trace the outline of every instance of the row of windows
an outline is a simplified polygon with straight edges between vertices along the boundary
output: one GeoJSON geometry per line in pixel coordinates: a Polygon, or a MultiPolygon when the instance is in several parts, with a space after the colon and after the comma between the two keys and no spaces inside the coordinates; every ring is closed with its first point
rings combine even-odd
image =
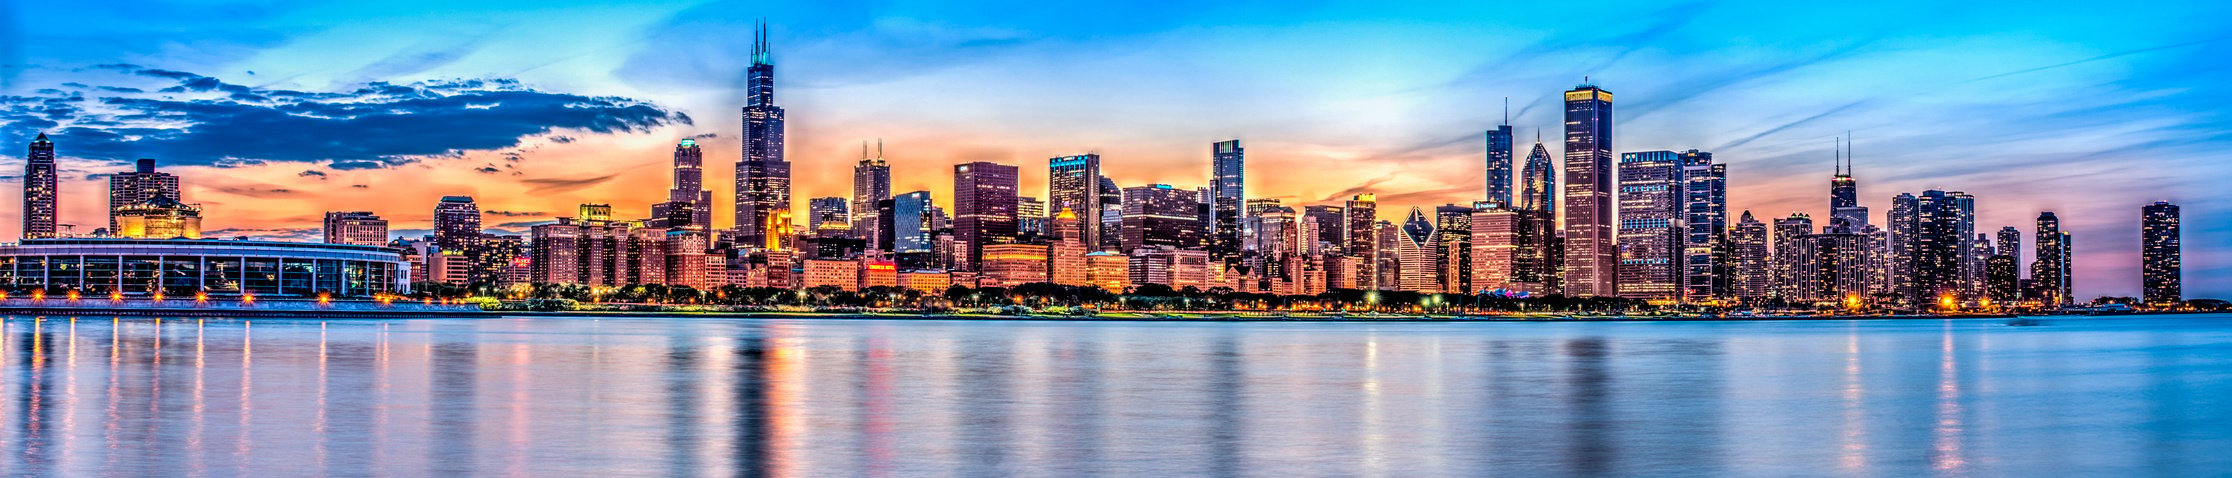
{"type": "Polygon", "coordinates": [[[105,295],[109,293],[190,295],[196,292],[282,296],[309,296],[323,291],[339,296],[366,296],[386,292],[398,292],[398,276],[403,272],[397,263],[303,258],[218,257],[198,256],[31,256],[0,257],[0,283],[14,289],[78,290],[89,295],[105,295]]]}

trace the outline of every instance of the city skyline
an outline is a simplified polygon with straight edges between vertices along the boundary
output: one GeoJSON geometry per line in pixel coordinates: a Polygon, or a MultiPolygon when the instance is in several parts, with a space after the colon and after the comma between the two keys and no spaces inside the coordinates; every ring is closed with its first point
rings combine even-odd
{"type": "MultiPolygon", "coordinates": [[[[815,126],[793,125],[790,169],[800,178],[791,194],[794,222],[804,226],[805,197],[852,196],[849,186],[859,140],[891,136],[892,191],[949,191],[951,166],[981,160],[1023,168],[1018,193],[1034,196],[1047,189],[1033,159],[1101,153],[1106,174],[1123,187],[1168,183],[1186,189],[1208,185],[1209,161],[1199,145],[1238,137],[1256,150],[1245,187],[1250,197],[1282,198],[1292,207],[1338,203],[1355,193],[1378,193],[1380,220],[1399,220],[1391,213],[1442,204],[1469,204],[1482,198],[1480,132],[1499,123],[1501,96],[1514,97],[1516,136],[1558,127],[1544,101],[1578,80],[1529,74],[1529,81],[1441,88],[1434,94],[1481,113],[1462,118],[1365,128],[1394,140],[1299,139],[1304,131],[1353,123],[1304,126],[1212,115],[1180,127],[1114,122],[1122,128],[1067,124],[1018,126],[1047,118],[996,107],[962,112],[963,125],[1009,134],[924,134],[925,117],[916,112],[862,125],[864,111],[830,103],[845,91],[907,88],[925,77],[831,87],[837,65],[806,60],[848,37],[811,22],[793,23],[776,18],[773,30],[777,45],[801,45],[797,51],[778,49],[773,62],[785,65],[785,93],[783,105],[815,126]],[[1409,140],[1434,135],[1462,140],[1420,149],[1409,140]],[[1072,132],[1032,136],[1015,132],[1043,127],[1072,132]],[[1330,175],[1322,169],[1367,169],[1375,174],[1330,175]],[[1335,161],[1355,168],[1312,168],[1310,162],[1335,161]],[[791,57],[810,63],[804,68],[789,67],[791,57]]],[[[1755,103],[1775,94],[1747,89],[1711,89],[1687,96],[1667,91],[1693,79],[1660,80],[1636,66],[1615,66],[1582,71],[1609,90],[1620,91],[1619,142],[1611,153],[1705,149],[1730,166],[1728,211],[1775,219],[1800,210],[1820,219],[1834,217],[1821,207],[1819,138],[1854,129],[1861,138],[1854,164],[1860,206],[1889,209],[1893,194],[1933,189],[1975,194],[1978,232],[2011,225],[2027,229],[2039,211],[2056,211],[2075,240],[2077,296],[2138,295],[2138,231],[2129,211],[2161,199],[2190,208],[2186,236],[2197,244],[2225,243],[2224,226],[2207,221],[2223,202],[2188,175],[2111,164],[2145,160],[2198,166],[2222,152],[2203,153],[2192,143],[2083,143],[2071,138],[2041,139],[2008,127],[2005,136],[2026,140],[2007,150],[1981,151],[1936,143],[1886,119],[1905,119],[1929,123],[1954,121],[1949,110],[1922,117],[1858,97],[1835,99],[1860,101],[1811,116],[1789,111],[1752,112],[1701,105],[1697,98],[1755,103]],[[1981,157],[2000,168],[2027,168],[2031,163],[2008,163],[2015,158],[2039,158],[2041,149],[2066,158],[2015,174],[1932,163],[1934,157],[1981,157]],[[1692,131],[1669,117],[1716,125],[1749,121],[1753,127],[1692,131]],[[2079,197],[2060,197],[2054,184],[2089,184],[2101,191],[2079,197]],[[2132,153],[2167,151],[2168,158],[2144,158],[2132,153]],[[2153,181],[2138,184],[2129,169],[2153,181]]],[[[13,117],[4,130],[11,170],[22,170],[20,151],[34,133],[51,131],[62,166],[60,221],[85,231],[101,217],[100,186],[86,177],[128,170],[130,160],[152,156],[184,179],[186,201],[209,205],[210,235],[314,237],[322,211],[369,209],[394,222],[397,235],[424,234],[433,203],[442,195],[473,195],[490,214],[489,225],[512,232],[568,214],[577,203],[614,203],[617,217],[640,217],[657,195],[634,192],[668,190],[675,140],[697,139],[717,158],[741,155],[731,115],[744,102],[728,97],[706,105],[590,86],[568,94],[644,96],[646,100],[612,100],[616,111],[656,110],[661,113],[617,124],[553,120],[549,128],[506,138],[512,146],[458,146],[419,155],[400,155],[380,168],[364,169],[329,151],[261,157],[251,143],[236,153],[200,152],[188,147],[193,135],[173,142],[125,141],[98,135],[111,130],[78,122],[85,113],[47,113],[56,126],[89,128],[69,135],[13,117]],[[400,185],[424,177],[426,185],[400,185]]],[[[250,87],[250,93],[343,91],[359,82],[329,78],[331,88],[313,79],[269,80],[274,74],[213,73],[269,61],[252,58],[192,59],[173,65],[133,60],[134,68],[44,64],[30,51],[33,67],[9,72],[8,95],[53,96],[36,90],[81,91],[85,97],[149,97],[163,88],[183,88],[177,95],[197,93],[193,86],[218,82],[210,91],[250,87]],[[140,95],[98,87],[142,88],[140,95]]],[[[2217,42],[2165,42],[2120,49],[2098,42],[2023,57],[2038,62],[2005,65],[2001,72],[2026,78],[2101,75],[2100,68],[2130,68],[2223,49],[2217,42]]],[[[2188,251],[2186,289],[2189,297],[2220,295],[2228,289],[2220,252],[2202,246],[2188,251]]],[[[434,68],[367,79],[404,81],[439,80],[445,74],[473,78],[506,73],[471,61],[453,61],[434,68]]],[[[1849,67],[1856,57],[1829,55],[1838,60],[1802,63],[1791,72],[1849,67]]],[[[534,85],[487,93],[557,95],[537,89],[576,86],[529,79],[534,85]]],[[[1374,92],[1344,101],[1384,100],[1399,82],[1366,82],[1374,92]]],[[[476,91],[465,85],[419,86],[441,91],[476,91]]],[[[706,173],[722,178],[727,161],[714,161],[706,173]]],[[[707,36],[706,48],[725,48],[720,36],[707,36]]],[[[2208,120],[2190,120],[2177,128],[2208,127],[2208,120]]],[[[2110,126],[2115,114],[2096,114],[2094,120],[2110,126]]],[[[716,197],[726,197],[721,184],[707,184],[716,197]]],[[[483,48],[497,49],[513,40],[496,39],[483,48]]],[[[931,194],[939,204],[950,205],[951,195],[931,194]]],[[[1699,13],[1688,27],[1711,22],[1699,13]]],[[[2142,101],[2135,109],[2163,107],[2142,101]]],[[[742,68],[721,77],[734,80],[742,68]]]]}

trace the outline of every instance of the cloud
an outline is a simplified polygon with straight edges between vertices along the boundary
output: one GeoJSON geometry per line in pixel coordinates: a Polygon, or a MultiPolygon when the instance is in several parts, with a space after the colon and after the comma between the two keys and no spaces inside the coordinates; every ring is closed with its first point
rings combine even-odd
{"type": "Polygon", "coordinates": [[[476,172],[487,174],[492,174],[500,172],[501,170],[492,166],[484,166],[475,169],[476,172]]]}
{"type": "Polygon", "coordinates": [[[325,163],[333,170],[375,169],[413,162],[417,159],[515,147],[525,139],[567,129],[602,134],[636,132],[671,124],[691,124],[687,115],[645,101],[542,91],[500,78],[427,81],[404,84],[374,82],[346,91],[298,91],[244,86],[189,72],[105,64],[99,68],[125,71],[138,76],[176,81],[156,94],[117,93],[88,102],[74,93],[0,98],[0,137],[26,137],[45,131],[75,157],[121,161],[142,157],[160,157],[170,164],[234,167],[276,162],[325,163]]]}
{"type": "Polygon", "coordinates": [[[494,210],[483,211],[483,215],[491,216],[510,217],[544,217],[550,214],[538,211],[516,211],[494,210]]]}
{"type": "Polygon", "coordinates": [[[215,188],[215,191],[223,193],[264,199],[275,198],[293,197],[301,193],[290,189],[271,186],[224,186],[215,188]]]}
{"type": "Polygon", "coordinates": [[[298,173],[298,177],[314,177],[320,180],[324,180],[328,178],[328,174],[322,171],[310,170],[306,170],[298,173]]]}
{"type": "Polygon", "coordinates": [[[528,179],[520,181],[530,187],[528,194],[545,194],[569,192],[583,189],[612,180],[619,175],[615,173],[602,176],[584,178],[562,179],[528,179]]]}

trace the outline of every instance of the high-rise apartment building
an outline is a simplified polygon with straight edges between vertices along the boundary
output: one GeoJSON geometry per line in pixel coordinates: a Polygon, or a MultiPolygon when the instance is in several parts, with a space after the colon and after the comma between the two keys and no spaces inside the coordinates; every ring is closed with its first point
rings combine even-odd
{"type": "Polygon", "coordinates": [[[28,148],[23,176],[22,238],[27,239],[53,238],[58,236],[57,206],[58,186],[58,175],[53,144],[43,132],[37,136],[28,148]]]}
{"type": "Polygon", "coordinates": [[[1210,220],[1208,245],[1213,258],[1227,265],[1236,264],[1241,252],[1240,222],[1243,216],[1242,206],[1245,201],[1244,149],[1238,139],[1212,143],[1212,172],[1210,186],[1210,220]]]}
{"type": "Polygon", "coordinates": [[[322,224],[322,232],[325,243],[383,246],[388,244],[388,222],[369,211],[347,211],[345,212],[326,212],[322,224]]]}
{"type": "Polygon", "coordinates": [[[1918,195],[1903,194],[1894,199],[1894,211],[1911,211],[1894,219],[1893,230],[1901,249],[1893,251],[1898,257],[1901,269],[1894,273],[1905,278],[1905,289],[1898,294],[1917,309],[1946,306],[1949,301],[1956,304],[1974,294],[1967,275],[1972,260],[1973,222],[1973,198],[1964,193],[1930,190],[1918,195]]]}
{"type": "Polygon", "coordinates": [[[1342,249],[1347,255],[1365,258],[1376,257],[1378,238],[1375,228],[1378,219],[1376,215],[1376,194],[1365,193],[1352,196],[1341,209],[1345,244],[1342,249]]]}
{"type": "Polygon", "coordinates": [[[2156,202],[2142,208],[2141,234],[2142,280],[2142,297],[2147,304],[2160,307],[2174,305],[2182,301],[2182,262],[2180,211],[2178,206],[2167,202],[2156,202]]]}
{"type": "Polygon", "coordinates": [[[1816,288],[1809,280],[1812,276],[1805,274],[1802,266],[1814,260],[1808,253],[1809,249],[1802,246],[1815,231],[1811,217],[1802,213],[1793,213],[1790,217],[1776,220],[1773,225],[1771,240],[1773,244],[1772,257],[1769,266],[1772,283],[1771,294],[1785,300],[1796,301],[1807,295],[1806,291],[1816,288]]]}
{"type": "Polygon", "coordinates": [[[1686,237],[1684,200],[1687,188],[1681,154],[1671,151],[1624,153],[1619,160],[1618,235],[1619,258],[1616,283],[1619,296],[1634,299],[1677,301],[1682,299],[1684,272],[1684,241],[1686,237]]]}
{"type": "Polygon", "coordinates": [[[486,278],[472,272],[482,269],[473,265],[480,263],[483,256],[482,240],[484,235],[481,230],[482,217],[479,208],[471,196],[443,196],[433,212],[433,242],[442,254],[462,256],[460,267],[468,272],[457,273],[468,282],[476,282],[486,278]]]}
{"type": "Polygon", "coordinates": [[[788,214],[791,208],[791,165],[785,154],[785,112],[776,102],[771,49],[765,24],[756,29],[751,64],[747,72],[747,104],[742,110],[742,157],[735,169],[735,220],[736,242],[750,247],[781,249],[791,226],[788,214]]]}
{"type": "Polygon", "coordinates": [[[1769,238],[1767,225],[1754,218],[1750,211],[1745,211],[1739,220],[1729,231],[1729,251],[1732,295],[1740,299],[1753,300],[1768,297],[1772,281],[1769,266],[1769,238]]]}
{"type": "Polygon", "coordinates": [[[954,181],[954,233],[962,260],[955,265],[963,270],[977,271],[984,245],[1011,242],[1018,233],[1019,171],[1016,166],[985,162],[973,162],[955,166],[954,181]]]}
{"type": "Polygon", "coordinates": [[[1612,94],[1593,85],[1584,84],[1564,93],[1565,107],[1565,194],[1564,293],[1576,296],[1612,296],[1617,294],[1618,252],[1615,241],[1612,94]]]}
{"type": "Polygon", "coordinates": [[[1472,215],[1476,210],[1493,208],[1494,204],[1488,201],[1481,201],[1470,207],[1459,205],[1444,205],[1435,208],[1433,243],[1434,273],[1441,292],[1452,293],[1470,293],[1475,290],[1469,272],[1472,261],[1472,215]]]}
{"type": "Polygon", "coordinates": [[[2068,250],[2064,242],[2068,236],[2061,231],[2059,218],[2051,210],[2040,214],[2036,219],[2034,260],[2031,271],[2031,278],[2037,291],[2035,295],[2045,304],[2051,306],[2065,305],[2071,302],[2068,271],[2068,259],[2065,254],[2068,250]]]}

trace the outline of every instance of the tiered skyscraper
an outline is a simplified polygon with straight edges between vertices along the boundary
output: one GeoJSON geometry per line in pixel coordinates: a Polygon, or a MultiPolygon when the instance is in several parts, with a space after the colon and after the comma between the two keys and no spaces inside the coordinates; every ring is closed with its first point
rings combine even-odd
{"type": "Polygon", "coordinates": [[[1102,249],[1103,221],[1099,219],[1104,208],[1103,197],[1099,189],[1102,180],[1099,154],[1085,154],[1081,155],[1049,158],[1048,209],[1055,214],[1063,210],[1073,210],[1079,217],[1084,228],[1082,241],[1088,248],[1096,250],[1102,249]]]}
{"type": "Polygon", "coordinates": [[[2182,300],[2182,262],[2180,215],[2179,206],[2166,202],[2156,202],[2142,208],[2142,275],[2143,299],[2148,304],[2158,306],[2174,305],[2182,300]]]}
{"type": "Polygon", "coordinates": [[[890,167],[883,157],[880,141],[873,157],[868,156],[867,144],[863,143],[863,158],[855,165],[853,179],[853,195],[850,209],[852,235],[867,240],[870,248],[889,249],[882,241],[883,235],[877,229],[880,224],[878,203],[892,197],[890,167]]]}
{"type": "Polygon", "coordinates": [[[1588,296],[1611,296],[1616,294],[1617,252],[1613,220],[1614,196],[1612,94],[1593,85],[1584,84],[1565,92],[1565,227],[1564,292],[1569,295],[1588,296]]]}
{"type": "Polygon", "coordinates": [[[117,230],[119,213],[122,208],[142,203],[158,197],[163,197],[177,200],[181,200],[178,176],[156,171],[155,160],[142,158],[136,161],[134,171],[110,175],[109,198],[109,229],[112,233],[117,230]]]}
{"type": "Polygon", "coordinates": [[[57,175],[53,143],[42,133],[29,145],[24,174],[22,220],[22,238],[27,239],[50,238],[57,237],[57,175]]]}
{"type": "Polygon", "coordinates": [[[684,139],[676,145],[673,160],[673,183],[666,203],[653,205],[652,218],[665,222],[660,226],[669,227],[693,226],[699,228],[710,228],[713,204],[711,193],[703,187],[703,157],[701,147],[692,139],[684,139]],[[671,220],[678,217],[687,219],[686,224],[671,220]]]}
{"type": "Polygon", "coordinates": [[[784,138],[784,110],[776,104],[773,66],[766,28],[763,24],[756,32],[751,65],[748,70],[748,103],[743,109],[742,159],[736,166],[736,193],[735,226],[738,244],[773,249],[782,248],[781,237],[790,226],[787,214],[791,206],[791,166],[785,155],[784,138]]]}
{"type": "Polygon", "coordinates": [[[1240,221],[1242,216],[1242,206],[1245,200],[1244,149],[1238,139],[1213,143],[1212,148],[1212,174],[1210,186],[1211,200],[1211,229],[1208,243],[1212,257],[1229,265],[1236,263],[1241,251],[1240,221]]]}

